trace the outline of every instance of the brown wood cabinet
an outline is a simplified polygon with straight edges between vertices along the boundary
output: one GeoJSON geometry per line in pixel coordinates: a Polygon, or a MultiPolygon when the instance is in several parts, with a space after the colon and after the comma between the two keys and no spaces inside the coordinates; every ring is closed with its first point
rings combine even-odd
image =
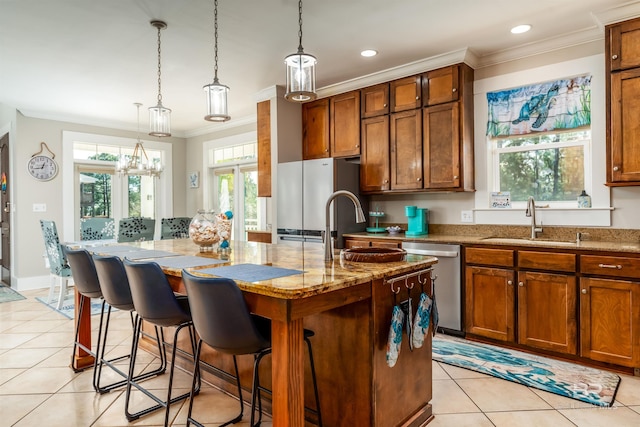
{"type": "Polygon", "coordinates": [[[402,241],[400,240],[381,239],[367,238],[359,238],[345,237],[344,241],[345,245],[345,248],[365,248],[370,247],[393,248],[402,248],[402,241]]]}
{"type": "Polygon", "coordinates": [[[329,98],[321,99],[302,104],[303,140],[303,159],[305,160],[331,157],[330,156],[329,119],[329,98]]]}
{"type": "Polygon", "coordinates": [[[629,367],[640,368],[640,280],[640,258],[596,255],[580,255],[580,271],[583,276],[580,280],[580,322],[581,356],[594,360],[629,367]]]}
{"type": "Polygon", "coordinates": [[[640,185],[640,124],[637,119],[640,114],[640,51],[640,18],[605,27],[605,48],[607,79],[606,85],[607,95],[606,113],[607,131],[607,186],[619,186],[640,185]]]}
{"type": "Polygon", "coordinates": [[[522,271],[518,273],[518,293],[517,297],[518,305],[518,343],[528,346],[568,354],[577,354],[577,318],[576,314],[577,300],[576,277],[562,274],[522,271]]]}
{"type": "Polygon", "coordinates": [[[420,110],[412,110],[391,114],[390,119],[390,156],[391,190],[398,190],[419,189],[423,188],[422,133],[422,118],[420,110]]]}
{"type": "Polygon", "coordinates": [[[422,77],[422,87],[423,105],[428,106],[457,101],[460,93],[460,83],[459,72],[462,65],[453,65],[424,73],[422,77]]]}
{"type": "Polygon", "coordinates": [[[270,100],[257,103],[257,123],[258,173],[258,197],[271,197],[272,193],[271,166],[271,129],[270,100]]]}
{"type": "Polygon", "coordinates": [[[392,81],[390,84],[390,110],[392,113],[420,108],[422,103],[421,98],[421,78],[419,75],[392,81]]]}
{"type": "Polygon", "coordinates": [[[466,332],[483,337],[556,352],[575,355],[577,351],[577,293],[575,272],[576,254],[570,254],[510,249],[478,248],[466,248],[465,253],[466,269],[466,332]]]}
{"type": "Polygon", "coordinates": [[[361,127],[361,153],[360,176],[360,188],[362,192],[378,192],[390,189],[389,137],[389,115],[380,115],[382,116],[373,117],[362,120],[361,127]]]}
{"type": "Polygon", "coordinates": [[[616,71],[640,67],[640,19],[635,19],[627,21],[609,26],[607,30],[607,48],[606,57],[609,65],[610,71],[616,71]]]}
{"type": "Polygon", "coordinates": [[[361,118],[366,118],[389,114],[389,83],[381,84],[361,89],[361,118]]]}
{"type": "Polygon", "coordinates": [[[452,189],[460,187],[461,178],[460,165],[459,107],[459,103],[450,103],[433,107],[425,108],[423,112],[423,140],[424,188],[433,189],[452,189]]]}
{"type": "Polygon", "coordinates": [[[330,156],[336,158],[356,156],[360,156],[360,91],[353,91],[346,93],[334,96],[330,98],[330,143],[331,147],[330,156]]]}

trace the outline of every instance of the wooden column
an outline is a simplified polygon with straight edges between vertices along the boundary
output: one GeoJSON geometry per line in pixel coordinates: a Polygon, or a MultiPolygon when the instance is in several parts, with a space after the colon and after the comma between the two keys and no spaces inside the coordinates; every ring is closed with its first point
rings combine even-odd
{"type": "Polygon", "coordinates": [[[304,371],[303,322],[300,318],[291,322],[272,320],[272,349],[273,403],[273,425],[280,427],[304,427],[304,371]]]}
{"type": "MultiPolygon", "coordinates": [[[[76,290],[75,293],[75,306],[74,321],[78,319],[80,303],[84,300],[85,308],[83,311],[79,326],[78,342],[82,344],[87,348],[91,349],[91,299],[82,295],[76,290]]],[[[81,370],[92,366],[94,362],[94,357],[78,346],[73,357],[72,366],[75,370],[81,370]]]]}

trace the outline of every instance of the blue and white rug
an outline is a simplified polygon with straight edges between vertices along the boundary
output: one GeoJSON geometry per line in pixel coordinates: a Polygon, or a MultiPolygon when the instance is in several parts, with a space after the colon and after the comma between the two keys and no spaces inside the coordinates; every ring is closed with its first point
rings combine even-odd
{"type": "MultiPolygon", "coordinates": [[[[53,300],[50,304],[47,303],[46,298],[36,297],[36,300],[46,305],[53,310],[61,314],[69,319],[73,319],[75,314],[74,310],[75,308],[74,300],[74,296],[70,294],[64,301],[62,306],[60,310],[56,309],[57,304],[57,300],[53,300]]],[[[91,299],[91,314],[93,315],[100,314],[102,305],[102,299],[91,299]]],[[[105,304],[105,313],[107,309],[109,307],[105,304]]],[[[112,308],[112,312],[117,309],[112,308]]]]}
{"type": "Polygon", "coordinates": [[[433,338],[433,360],[483,373],[500,378],[598,406],[608,407],[612,405],[621,379],[615,374],[597,369],[486,344],[479,343],[445,335],[439,334],[433,338]]]}

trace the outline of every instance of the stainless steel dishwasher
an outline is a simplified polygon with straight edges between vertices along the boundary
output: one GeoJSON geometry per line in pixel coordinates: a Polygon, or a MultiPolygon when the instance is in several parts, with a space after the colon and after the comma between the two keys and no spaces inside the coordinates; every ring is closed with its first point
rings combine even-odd
{"type": "Polygon", "coordinates": [[[438,258],[438,263],[434,265],[434,273],[437,277],[435,287],[439,317],[439,331],[455,335],[463,335],[462,297],[460,245],[414,242],[403,242],[402,247],[407,253],[414,254],[433,256],[438,258]]]}

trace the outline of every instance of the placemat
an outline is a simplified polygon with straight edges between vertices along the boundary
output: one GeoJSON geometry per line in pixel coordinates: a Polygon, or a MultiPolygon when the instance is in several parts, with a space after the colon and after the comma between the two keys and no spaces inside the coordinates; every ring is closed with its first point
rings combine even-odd
{"type": "Polygon", "coordinates": [[[124,252],[128,252],[139,251],[140,249],[132,246],[116,245],[110,245],[104,246],[96,246],[89,248],[90,252],[98,254],[112,255],[119,254],[124,252]]]}
{"type": "Polygon", "coordinates": [[[302,274],[305,272],[303,271],[262,265],[250,264],[239,264],[237,265],[227,266],[205,269],[198,271],[201,273],[211,274],[217,276],[248,282],[252,282],[268,280],[291,275],[302,274]]]}
{"type": "Polygon", "coordinates": [[[228,262],[228,261],[213,258],[209,258],[196,256],[175,256],[171,257],[165,257],[151,260],[157,262],[160,266],[170,268],[180,268],[178,269],[193,267],[218,264],[228,262]]]}
{"type": "Polygon", "coordinates": [[[173,257],[178,256],[178,254],[171,252],[157,250],[137,249],[138,250],[127,252],[121,252],[116,255],[121,257],[125,257],[130,260],[145,259],[154,258],[173,257]]]}

